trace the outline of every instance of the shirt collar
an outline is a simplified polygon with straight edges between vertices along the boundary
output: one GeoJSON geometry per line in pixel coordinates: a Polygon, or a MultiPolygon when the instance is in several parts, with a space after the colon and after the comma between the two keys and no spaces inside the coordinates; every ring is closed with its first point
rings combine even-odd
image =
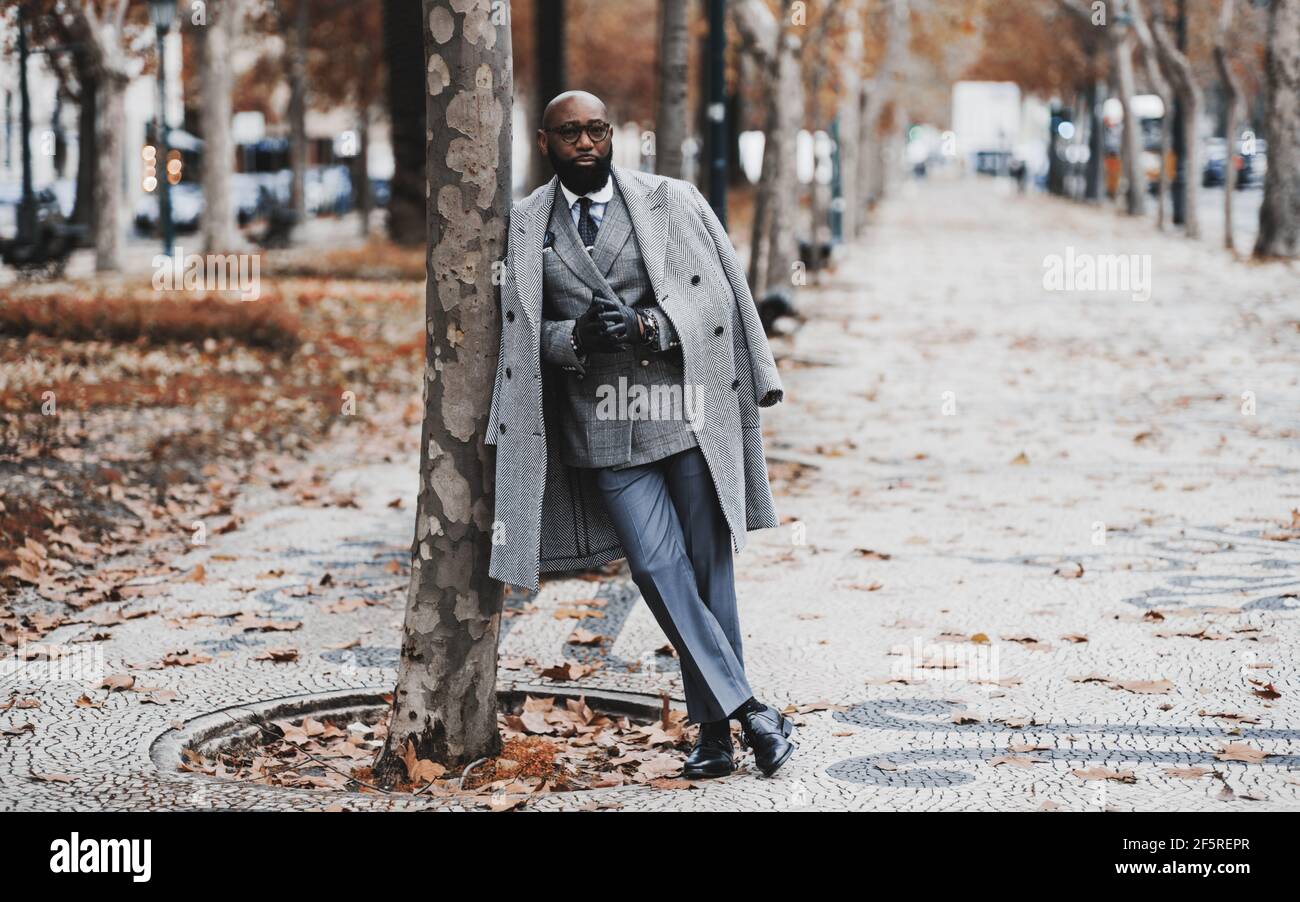
{"type": "MultiPolygon", "coordinates": [[[[611,201],[614,190],[612,168],[611,173],[607,179],[604,186],[598,190],[582,195],[591,198],[593,204],[602,204],[611,201]]],[[[580,196],[571,191],[560,180],[560,186],[563,192],[569,209],[577,202],[580,196]]]]}

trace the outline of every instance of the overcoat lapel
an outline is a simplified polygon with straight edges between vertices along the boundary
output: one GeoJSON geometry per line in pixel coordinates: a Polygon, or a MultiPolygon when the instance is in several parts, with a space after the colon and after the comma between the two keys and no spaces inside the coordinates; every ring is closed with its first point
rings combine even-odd
{"type": "Polygon", "coordinates": [[[661,304],[666,296],[664,277],[668,227],[666,203],[667,182],[661,182],[658,188],[648,195],[643,194],[641,188],[634,180],[620,176],[618,167],[613,167],[612,172],[627,210],[657,302],[661,304]]]}

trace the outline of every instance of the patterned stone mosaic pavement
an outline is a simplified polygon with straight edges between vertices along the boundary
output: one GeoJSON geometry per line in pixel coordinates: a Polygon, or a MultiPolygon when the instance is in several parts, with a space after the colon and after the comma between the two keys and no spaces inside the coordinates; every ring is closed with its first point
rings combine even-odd
{"type": "MultiPolygon", "coordinates": [[[[1300,503],[1300,372],[1293,349],[1300,318],[1295,274],[1234,262],[1219,252],[1101,212],[1039,198],[1006,197],[978,185],[933,185],[895,197],[825,283],[802,294],[808,321],[795,337],[778,339],[788,399],[764,418],[782,528],[755,534],[737,562],[747,670],[760,698],[796,707],[798,754],[771,780],[748,771],[692,789],[624,788],[539,798],[537,810],[603,804],[632,809],[1300,810],[1299,539],[1289,528],[1300,503]],[[1045,258],[1073,252],[1150,254],[1153,293],[1145,303],[1120,292],[1047,292],[1042,282],[1045,258]],[[1080,777],[1098,769],[1131,774],[1124,782],[1080,777]]],[[[282,789],[182,775],[157,756],[157,741],[185,722],[259,702],[354,689],[391,690],[401,621],[418,437],[379,451],[360,435],[319,448],[314,462],[356,507],[297,506],[266,487],[242,500],[243,526],[172,563],[180,572],[204,564],[203,582],[167,580],[123,609],[213,613],[254,609],[264,618],[303,621],[294,633],[240,632],[227,621],[147,616],[104,627],[69,626],[47,638],[91,654],[107,674],[182,649],[214,656],[210,664],[135,672],[137,684],[176,692],[170,704],[148,704],[139,693],[92,693],[103,707],[77,706],[88,684],[0,661],[0,694],[36,695],[40,708],[0,711],[0,728],[35,727],[0,737],[0,809],[268,808],[317,809],[336,802],[357,809],[438,807],[438,800],[282,789]],[[275,663],[256,656],[288,644],[301,651],[297,663],[275,663]],[[375,602],[340,614],[328,609],[342,597],[375,602]]],[[[681,696],[680,675],[657,627],[626,575],[552,581],[536,597],[510,596],[501,638],[502,659],[601,660],[580,687],[681,696]],[[601,619],[555,619],[555,608],[591,596],[606,600],[601,619]],[[609,638],[599,653],[565,644],[576,625],[609,638]]],[[[502,685],[540,682],[531,670],[501,670],[502,685]]]]}

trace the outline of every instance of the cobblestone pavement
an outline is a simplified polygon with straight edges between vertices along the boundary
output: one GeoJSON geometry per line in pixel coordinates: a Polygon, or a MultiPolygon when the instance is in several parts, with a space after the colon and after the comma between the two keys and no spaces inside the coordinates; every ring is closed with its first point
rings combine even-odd
{"type": "MultiPolygon", "coordinates": [[[[748,771],[692,789],[625,788],[539,798],[539,810],[607,803],[630,809],[892,809],[1233,810],[1300,809],[1300,681],[1296,674],[1300,550],[1290,512],[1300,507],[1297,277],[1283,269],[1235,263],[1211,246],[1170,237],[1103,211],[971,185],[930,185],[894,197],[824,285],[801,294],[809,320],[794,339],[778,339],[788,401],[764,416],[782,528],[754,534],[737,563],[747,670],[760,698],[799,707],[796,756],[771,780],[748,771]],[[1044,259],[1071,252],[1150,254],[1153,291],[1145,303],[1124,292],[1044,291],[1044,259]],[[1132,775],[1116,781],[1084,778],[1101,770],[1132,775]]],[[[212,664],[136,672],[137,683],[177,692],[170,704],[146,704],[139,693],[91,693],[103,707],[76,706],[85,684],[37,682],[27,670],[0,673],[0,698],[14,690],[40,698],[40,708],[0,712],[0,727],[36,729],[0,737],[0,809],[435,807],[439,801],[272,788],[190,777],[150,758],[156,741],[179,723],[249,703],[359,687],[392,688],[404,592],[398,566],[411,540],[416,436],[382,455],[361,436],[322,447],[315,460],[357,507],[290,507],[269,488],[244,500],[244,526],[175,562],[180,569],[205,564],[204,582],[158,581],[158,594],[131,600],[125,610],[236,611],[304,622],[295,633],[239,632],[223,621],[146,616],[112,625],[109,638],[92,642],[109,674],[182,648],[213,655],[212,664]],[[292,645],[302,653],[293,665],[255,659],[269,648],[292,645]],[[377,602],[345,614],[325,610],[342,594],[377,602]],[[56,772],[72,782],[32,779],[56,772]]],[[[510,597],[501,642],[503,661],[530,656],[545,665],[595,654],[564,643],[576,625],[608,636],[601,667],[580,686],[680,695],[680,675],[651,616],[627,578],[551,580],[536,598],[510,597]],[[603,619],[555,619],[555,608],[593,595],[606,600],[603,619]]],[[[50,642],[87,641],[105,628],[78,625],[50,636],[50,642]]],[[[539,682],[533,671],[501,670],[502,683],[539,682]]]]}

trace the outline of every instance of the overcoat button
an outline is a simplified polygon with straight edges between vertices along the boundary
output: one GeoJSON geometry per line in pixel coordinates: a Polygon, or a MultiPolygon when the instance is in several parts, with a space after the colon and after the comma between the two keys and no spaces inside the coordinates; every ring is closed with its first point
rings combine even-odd
{"type": "Polygon", "coordinates": [[[717,326],[714,330],[714,334],[718,336],[722,335],[724,331],[724,326],[717,326]]]}
{"type": "Polygon", "coordinates": [[[697,274],[691,277],[691,285],[697,285],[701,282],[701,277],[697,274]]]}
{"type": "Polygon", "coordinates": [[[506,367],[505,374],[508,380],[512,377],[512,372],[510,367],[506,367]]]}
{"type": "Polygon", "coordinates": [[[733,390],[738,390],[739,385],[741,380],[735,378],[731,386],[733,390]]]}
{"type": "Polygon", "coordinates": [[[502,423],[499,427],[501,433],[505,433],[506,431],[506,424],[502,423]]]}
{"type": "Polygon", "coordinates": [[[514,314],[513,310],[508,310],[506,314],[506,318],[508,322],[513,322],[515,318],[515,314],[514,314]]]}

